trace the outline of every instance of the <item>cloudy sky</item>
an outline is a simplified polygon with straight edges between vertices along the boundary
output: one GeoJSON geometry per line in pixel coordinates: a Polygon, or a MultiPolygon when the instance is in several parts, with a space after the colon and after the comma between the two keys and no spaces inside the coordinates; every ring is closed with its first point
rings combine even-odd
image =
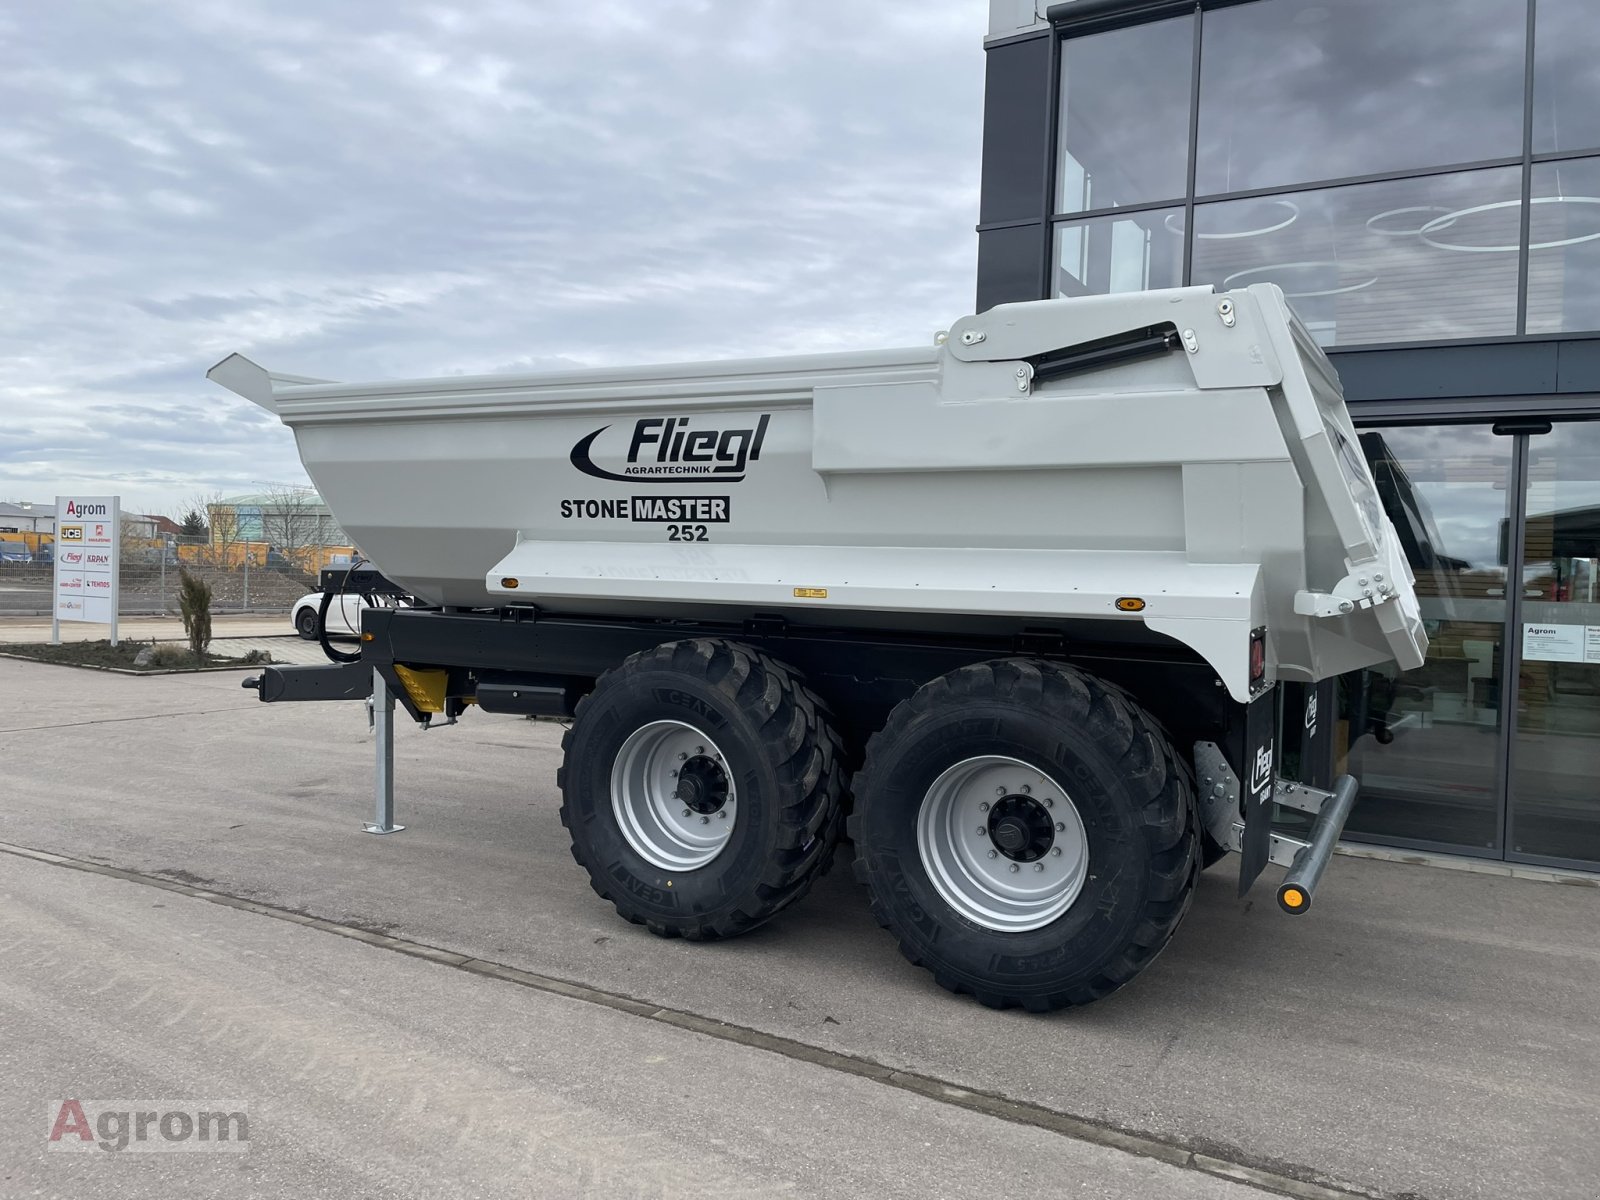
{"type": "Polygon", "coordinates": [[[66,489],[122,493],[126,509],[170,512],[198,494],[304,480],[289,432],[261,411],[203,379],[205,368],[236,349],[277,370],[335,379],[375,379],[922,343],[971,308],[975,257],[985,0],[633,0],[478,0],[438,3],[385,0],[75,0],[0,9],[0,500],[47,500],[66,489]]]}

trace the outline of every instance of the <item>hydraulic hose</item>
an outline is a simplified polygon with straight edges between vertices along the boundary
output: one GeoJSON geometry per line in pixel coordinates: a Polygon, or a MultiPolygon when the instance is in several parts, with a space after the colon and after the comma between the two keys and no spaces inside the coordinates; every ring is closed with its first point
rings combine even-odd
{"type": "Polygon", "coordinates": [[[352,573],[358,565],[366,561],[358,556],[349,565],[340,584],[338,593],[324,591],[319,608],[317,630],[319,644],[325,655],[331,662],[347,664],[359,662],[362,656],[359,649],[353,653],[336,650],[332,645],[327,632],[327,618],[334,594],[343,595],[352,573]]]}

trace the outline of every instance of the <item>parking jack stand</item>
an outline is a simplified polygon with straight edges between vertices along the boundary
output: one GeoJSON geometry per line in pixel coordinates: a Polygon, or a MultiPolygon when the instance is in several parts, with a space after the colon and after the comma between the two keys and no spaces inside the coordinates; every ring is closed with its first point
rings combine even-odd
{"type": "Polygon", "coordinates": [[[372,695],[369,703],[376,748],[375,781],[375,821],[364,824],[364,831],[371,834],[387,834],[401,831],[406,827],[394,823],[394,725],[395,703],[394,695],[383,675],[374,669],[372,695]]]}

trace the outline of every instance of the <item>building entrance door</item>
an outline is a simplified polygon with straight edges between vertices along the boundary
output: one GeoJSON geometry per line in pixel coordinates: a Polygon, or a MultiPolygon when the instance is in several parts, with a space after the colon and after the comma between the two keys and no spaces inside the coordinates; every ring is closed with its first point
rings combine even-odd
{"type": "Polygon", "coordinates": [[[1600,423],[1554,424],[1549,433],[1527,437],[1521,453],[1523,511],[1511,557],[1521,564],[1522,583],[1518,704],[1512,716],[1509,770],[1508,857],[1600,869],[1600,423]]]}
{"type": "Polygon", "coordinates": [[[1341,766],[1362,779],[1362,798],[1348,825],[1351,836],[1385,843],[1541,863],[1600,868],[1600,575],[1600,423],[1535,423],[1370,428],[1360,437],[1385,503],[1411,562],[1431,643],[1427,662],[1418,672],[1361,671],[1343,679],[1341,766]]]}

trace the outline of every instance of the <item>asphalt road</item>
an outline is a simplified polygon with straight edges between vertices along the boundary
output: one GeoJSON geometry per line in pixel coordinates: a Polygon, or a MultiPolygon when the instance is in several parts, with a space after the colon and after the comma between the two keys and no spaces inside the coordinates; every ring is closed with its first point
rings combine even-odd
{"type": "Polygon", "coordinates": [[[167,1194],[184,1179],[259,1194],[501,1194],[512,1177],[529,1193],[675,1194],[610,1138],[639,1137],[641,1162],[696,1163],[708,1182],[742,1195],[788,1186],[794,1194],[1183,1196],[1249,1194],[1234,1183],[923,1096],[803,1058],[804,1046],[1072,1116],[1170,1148],[1397,1197],[1592,1197],[1600,1156],[1600,890],[1340,858],[1307,919],[1279,915],[1266,888],[1239,902],[1223,869],[1209,873],[1175,943],[1141,979],[1104,1003],[1047,1017],[991,1012],[944,993],[898,956],[842,870],[766,929],[711,947],[661,941],[617,919],[570,861],[553,788],[558,729],[475,713],[454,729],[400,731],[396,759],[402,835],[366,837],[372,752],[360,705],[259,706],[231,674],[135,679],[0,660],[1,840],[194,885],[637,999],[641,1015],[514,984],[153,887],[0,854],[5,960],[0,1080],[8,1133],[0,1147],[0,1193],[167,1194]],[[116,1167],[41,1149],[49,1103],[73,1088],[107,1097],[240,1095],[261,1110],[261,1141],[246,1155],[116,1157],[116,1167]],[[508,1148],[509,1168],[459,1125],[475,1094],[498,1098],[511,1088],[511,1129],[558,1127],[557,1147],[508,1148]],[[237,1006],[242,1050],[195,1046],[179,1016],[187,996],[209,1014],[237,1006]],[[656,1006],[728,1023],[689,1033],[646,1015],[656,1006]],[[789,1049],[752,1049],[764,1034],[793,1040],[789,1049]]]}

